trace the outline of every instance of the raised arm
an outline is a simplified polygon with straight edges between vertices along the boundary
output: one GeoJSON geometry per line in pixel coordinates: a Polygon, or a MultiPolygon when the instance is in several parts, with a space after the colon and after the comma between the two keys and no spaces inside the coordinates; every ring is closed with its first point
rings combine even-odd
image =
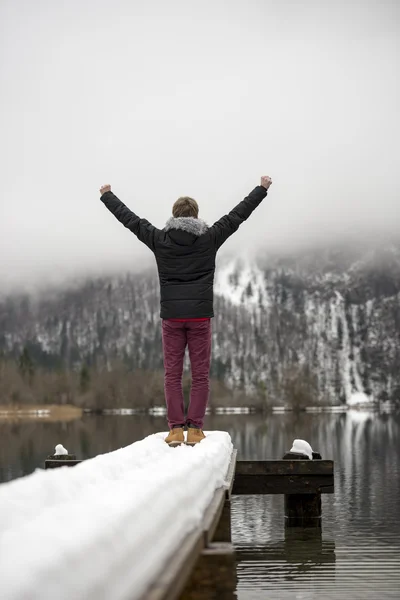
{"type": "Polygon", "coordinates": [[[108,209],[122,224],[136,235],[140,241],[147,245],[153,252],[155,249],[155,239],[158,229],[145,219],[140,218],[115,196],[111,189],[111,185],[105,185],[100,188],[101,200],[108,209]]]}
{"type": "Polygon", "coordinates": [[[261,177],[261,185],[257,187],[228,214],[224,216],[220,219],[210,228],[210,232],[214,240],[217,249],[228,239],[251,214],[266,196],[268,189],[272,183],[271,177],[266,176],[261,177]]]}

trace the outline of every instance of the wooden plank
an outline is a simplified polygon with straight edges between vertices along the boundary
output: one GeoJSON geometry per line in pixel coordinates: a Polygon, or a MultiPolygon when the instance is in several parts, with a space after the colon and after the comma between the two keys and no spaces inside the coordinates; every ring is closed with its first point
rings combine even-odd
{"type": "Polygon", "coordinates": [[[234,481],[236,469],[237,454],[237,450],[235,448],[232,453],[230,465],[229,465],[227,473],[226,480],[228,487],[226,490],[226,498],[229,500],[231,497],[234,481]]]}
{"type": "Polygon", "coordinates": [[[233,485],[235,473],[237,450],[233,450],[230,463],[227,470],[226,479],[227,488],[220,488],[216,490],[213,498],[205,513],[203,521],[203,526],[205,541],[205,547],[210,546],[221,519],[225,503],[225,500],[229,502],[233,485]]]}
{"type": "Polygon", "coordinates": [[[225,499],[223,509],[220,517],[219,522],[213,537],[213,543],[231,543],[232,541],[231,513],[231,500],[225,499]]]}
{"type": "Polygon", "coordinates": [[[314,461],[308,460],[266,460],[264,461],[237,461],[236,466],[236,476],[241,475],[333,475],[333,468],[334,464],[332,460],[318,460],[314,461]]]}
{"type": "Polygon", "coordinates": [[[225,488],[220,487],[216,490],[214,494],[213,498],[206,511],[203,520],[204,546],[208,547],[212,541],[216,530],[220,520],[224,505],[225,501],[225,488]]]}
{"type": "Polygon", "coordinates": [[[67,466],[68,467],[74,466],[82,462],[81,460],[64,460],[50,459],[46,459],[45,462],[45,469],[63,467],[67,466]]]}
{"type": "Polygon", "coordinates": [[[156,581],[153,585],[143,596],[143,600],[176,600],[180,595],[187,582],[204,546],[204,536],[202,528],[197,528],[187,535],[177,551],[171,554],[165,567],[161,573],[157,577],[156,581]]]}
{"type": "Polygon", "coordinates": [[[294,475],[290,476],[286,475],[254,475],[236,474],[232,494],[237,495],[277,494],[299,494],[322,493],[334,493],[333,476],[319,475],[294,475]]]}

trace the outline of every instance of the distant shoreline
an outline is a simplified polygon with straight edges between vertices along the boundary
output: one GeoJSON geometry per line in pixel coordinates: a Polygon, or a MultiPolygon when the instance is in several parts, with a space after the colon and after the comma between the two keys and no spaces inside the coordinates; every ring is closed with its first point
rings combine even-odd
{"type": "Polygon", "coordinates": [[[77,419],[82,417],[83,411],[81,408],[69,404],[65,405],[21,405],[17,406],[11,405],[0,405],[0,420],[10,420],[27,419],[53,421],[64,421],[77,419]]]}
{"type": "MultiPolygon", "coordinates": [[[[98,409],[82,408],[71,405],[21,405],[17,406],[0,404],[0,421],[13,420],[69,421],[81,418],[85,415],[112,416],[133,416],[148,415],[154,417],[166,417],[166,409],[163,405],[149,408],[138,407],[134,408],[98,409]]],[[[360,404],[355,406],[343,405],[321,405],[296,408],[288,406],[273,406],[263,410],[258,410],[253,407],[218,407],[207,408],[206,415],[247,415],[262,414],[307,413],[311,414],[322,413],[344,413],[350,410],[379,412],[382,407],[372,404],[360,404]]],[[[395,409],[394,405],[389,405],[384,408],[389,412],[395,409]]]]}

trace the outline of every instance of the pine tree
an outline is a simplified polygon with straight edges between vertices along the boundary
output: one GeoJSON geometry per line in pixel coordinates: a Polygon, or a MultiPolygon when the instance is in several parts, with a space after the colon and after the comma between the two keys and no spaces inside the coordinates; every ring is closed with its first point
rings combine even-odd
{"type": "Polygon", "coordinates": [[[88,390],[90,386],[91,377],[90,376],[90,372],[87,365],[83,364],[80,371],[80,389],[81,393],[86,393],[88,390]]]}
{"type": "Polygon", "coordinates": [[[249,299],[250,298],[253,296],[253,288],[251,282],[249,282],[246,288],[246,295],[249,299]]]}
{"type": "Polygon", "coordinates": [[[31,385],[35,372],[35,368],[27,347],[25,346],[19,358],[18,363],[18,367],[21,375],[23,379],[28,381],[31,385]]]}

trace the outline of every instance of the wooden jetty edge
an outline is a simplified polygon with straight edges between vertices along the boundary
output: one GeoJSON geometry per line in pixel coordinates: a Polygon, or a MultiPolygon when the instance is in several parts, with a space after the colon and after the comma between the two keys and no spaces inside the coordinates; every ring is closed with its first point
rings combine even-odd
{"type": "MultiPolygon", "coordinates": [[[[231,499],[233,495],[274,494],[283,494],[285,503],[285,528],[304,527],[321,528],[321,493],[334,493],[334,461],[320,459],[310,460],[305,456],[288,452],[282,460],[246,461],[237,461],[237,451],[233,450],[226,476],[226,485],[216,490],[203,516],[201,524],[187,536],[177,551],[170,556],[163,572],[157,576],[156,581],[143,596],[143,600],[175,600],[181,599],[189,600],[191,595],[187,585],[192,581],[201,580],[202,573],[225,568],[236,561],[231,539],[231,499]]],[[[59,459],[53,455],[45,461],[45,469],[67,466],[75,466],[81,462],[72,454],[70,459],[59,459]]]]}
{"type": "Polygon", "coordinates": [[[185,586],[201,558],[206,556],[211,551],[215,556],[215,563],[218,563],[218,556],[225,558],[234,556],[233,547],[230,540],[231,536],[230,519],[230,502],[235,470],[237,451],[234,449],[226,476],[226,487],[218,488],[204,514],[201,524],[192,533],[187,536],[185,541],[173,555],[162,575],[158,577],[157,581],[144,596],[142,600],[173,600],[179,598],[185,586]],[[226,519],[220,519],[227,503],[229,511],[229,522],[228,531],[222,527],[221,520],[227,526],[226,519]]]}

